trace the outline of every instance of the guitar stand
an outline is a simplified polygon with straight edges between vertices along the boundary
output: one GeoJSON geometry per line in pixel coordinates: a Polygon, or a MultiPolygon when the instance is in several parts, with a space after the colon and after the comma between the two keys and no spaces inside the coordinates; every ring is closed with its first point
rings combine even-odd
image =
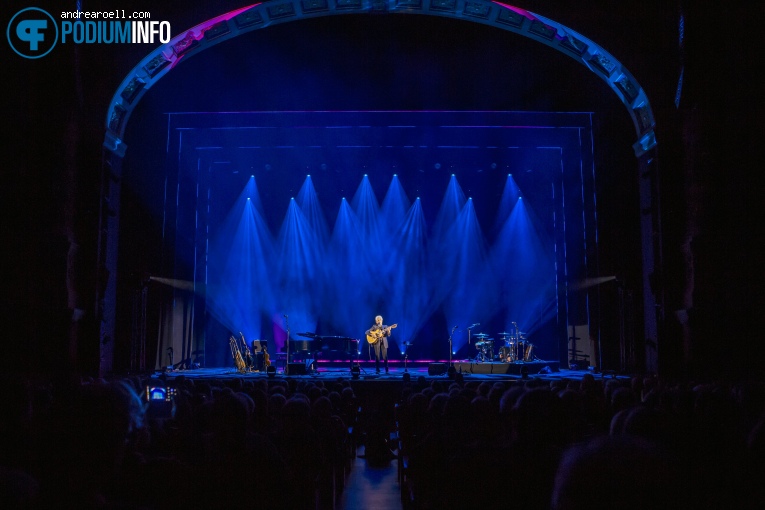
{"type": "MultiPolygon", "coordinates": [[[[360,361],[360,356],[362,352],[361,351],[357,351],[356,359],[355,364],[359,369],[359,371],[360,375],[362,373],[366,375],[366,371],[363,367],[360,361]]],[[[368,342],[367,344],[369,361],[371,361],[371,346],[368,342]]],[[[351,369],[353,369],[354,365],[354,363],[352,359],[351,361],[351,369]]]]}

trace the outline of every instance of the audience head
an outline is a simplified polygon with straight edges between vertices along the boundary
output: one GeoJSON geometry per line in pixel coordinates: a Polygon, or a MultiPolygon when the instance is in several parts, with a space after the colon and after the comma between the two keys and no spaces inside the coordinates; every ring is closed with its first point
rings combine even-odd
{"type": "Polygon", "coordinates": [[[627,510],[675,510],[689,507],[688,494],[684,489],[679,468],[670,456],[653,443],[630,435],[598,437],[585,445],[573,447],[566,451],[560,463],[555,480],[551,509],[556,510],[610,510],[616,508],[627,510]]]}

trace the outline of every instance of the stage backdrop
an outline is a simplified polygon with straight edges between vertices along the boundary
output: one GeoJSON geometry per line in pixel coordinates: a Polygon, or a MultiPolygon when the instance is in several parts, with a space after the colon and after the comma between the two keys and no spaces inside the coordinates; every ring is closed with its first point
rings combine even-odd
{"type": "Polygon", "coordinates": [[[171,346],[176,363],[185,359],[206,366],[231,365],[230,336],[267,340],[272,352],[285,351],[287,337],[298,342],[306,337],[302,333],[361,338],[378,313],[397,326],[391,344],[391,358],[401,357],[407,343],[409,359],[449,359],[475,356],[475,335],[488,335],[499,348],[503,333],[524,334],[541,359],[567,359],[567,326],[591,323],[591,303],[597,296],[579,283],[596,275],[597,238],[591,113],[497,112],[437,112],[272,112],[168,113],[164,180],[161,279],[172,288],[160,309],[156,367],[166,366],[171,346]]]}

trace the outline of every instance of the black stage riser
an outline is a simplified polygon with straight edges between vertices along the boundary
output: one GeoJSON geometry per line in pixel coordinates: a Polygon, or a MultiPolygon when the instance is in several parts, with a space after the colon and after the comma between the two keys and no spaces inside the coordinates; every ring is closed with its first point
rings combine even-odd
{"type": "Polygon", "coordinates": [[[524,372],[530,375],[538,374],[543,370],[551,372],[559,372],[559,362],[555,361],[541,361],[510,363],[496,362],[468,362],[455,362],[454,366],[457,373],[484,374],[497,374],[522,375],[524,372]]]}

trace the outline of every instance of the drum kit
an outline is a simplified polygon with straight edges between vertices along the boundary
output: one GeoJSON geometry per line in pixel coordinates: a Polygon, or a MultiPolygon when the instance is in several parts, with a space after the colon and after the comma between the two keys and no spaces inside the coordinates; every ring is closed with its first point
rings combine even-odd
{"type": "MultiPolygon", "coordinates": [[[[526,337],[526,333],[519,330],[516,323],[513,323],[514,328],[514,332],[502,332],[497,335],[500,339],[502,345],[500,346],[498,356],[499,361],[507,363],[534,361],[534,344],[530,343],[526,337]]],[[[479,361],[494,361],[494,338],[490,338],[488,334],[480,333],[473,336],[478,340],[475,344],[476,348],[479,352],[476,358],[479,361]]]]}
{"type": "Polygon", "coordinates": [[[494,339],[489,337],[489,335],[482,333],[480,333],[473,336],[478,339],[475,344],[476,349],[479,351],[476,357],[478,361],[493,361],[493,349],[494,339]]]}

